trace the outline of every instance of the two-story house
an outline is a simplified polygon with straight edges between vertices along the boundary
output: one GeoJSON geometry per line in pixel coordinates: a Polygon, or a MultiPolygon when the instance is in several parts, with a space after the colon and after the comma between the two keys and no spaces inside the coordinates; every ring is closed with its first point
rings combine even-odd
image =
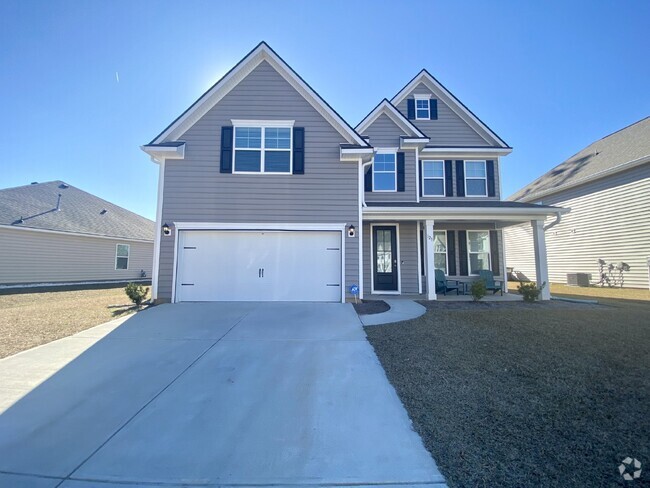
{"type": "Polygon", "coordinates": [[[359,296],[395,294],[417,295],[436,300],[434,269],[441,269],[451,279],[469,282],[483,269],[490,269],[497,278],[506,278],[502,228],[527,222],[532,225],[539,282],[547,281],[543,220],[563,209],[500,200],[500,159],[512,149],[424,69],[389,101],[385,99],[354,129],[263,41],[151,142],[142,147],[160,167],[152,295],[159,301],[344,301],[357,291],[359,296]]]}

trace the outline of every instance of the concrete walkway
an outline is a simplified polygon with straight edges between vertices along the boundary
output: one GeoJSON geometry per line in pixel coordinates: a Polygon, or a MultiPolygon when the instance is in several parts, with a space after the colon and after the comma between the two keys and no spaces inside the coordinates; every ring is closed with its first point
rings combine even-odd
{"type": "Polygon", "coordinates": [[[375,325],[380,325],[413,319],[421,316],[426,312],[426,308],[412,300],[402,299],[383,299],[391,307],[388,311],[378,314],[360,315],[360,319],[364,326],[375,325]]]}
{"type": "Polygon", "coordinates": [[[157,306],[120,322],[109,323],[0,361],[0,486],[50,488],[58,487],[191,486],[244,485],[267,486],[338,486],[355,485],[444,486],[444,480],[411,423],[366,337],[351,304],[200,303],[157,306]]]}

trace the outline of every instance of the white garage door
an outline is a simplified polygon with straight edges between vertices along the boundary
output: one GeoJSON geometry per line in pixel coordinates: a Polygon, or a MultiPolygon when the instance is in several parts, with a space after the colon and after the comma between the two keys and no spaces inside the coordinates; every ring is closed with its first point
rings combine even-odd
{"type": "Polygon", "coordinates": [[[176,281],[176,301],[341,301],[341,233],[330,231],[205,231],[179,231],[177,272],[176,281]]]}

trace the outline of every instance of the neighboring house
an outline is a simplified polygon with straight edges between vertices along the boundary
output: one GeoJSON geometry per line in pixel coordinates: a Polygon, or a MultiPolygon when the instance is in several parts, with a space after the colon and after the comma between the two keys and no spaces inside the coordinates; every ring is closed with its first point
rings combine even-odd
{"type": "Polygon", "coordinates": [[[423,70],[391,100],[383,100],[354,130],[265,43],[261,43],[160,134],[143,148],[160,167],[153,293],[159,301],[260,300],[344,301],[356,284],[360,296],[395,294],[419,295],[435,299],[434,268],[440,268],[450,277],[468,282],[477,278],[479,269],[491,269],[499,279],[505,275],[502,228],[523,222],[534,223],[542,280],[545,272],[543,220],[562,209],[500,200],[500,157],[509,154],[512,149],[427,72],[423,70]]]}
{"type": "MultiPolygon", "coordinates": [[[[624,276],[626,287],[648,288],[650,256],[650,116],[593,143],[519,191],[509,198],[514,201],[571,207],[571,212],[546,233],[550,282],[566,283],[568,273],[590,273],[592,284],[600,281],[598,259],[614,264],[625,262],[632,268],[624,276]]],[[[535,280],[536,276],[533,257],[530,252],[531,232],[527,227],[515,226],[506,231],[506,246],[508,262],[521,277],[535,280]]]]}
{"type": "Polygon", "coordinates": [[[0,190],[0,288],[40,285],[138,281],[150,281],[153,257],[154,222],[60,181],[53,181],[0,190]]]}

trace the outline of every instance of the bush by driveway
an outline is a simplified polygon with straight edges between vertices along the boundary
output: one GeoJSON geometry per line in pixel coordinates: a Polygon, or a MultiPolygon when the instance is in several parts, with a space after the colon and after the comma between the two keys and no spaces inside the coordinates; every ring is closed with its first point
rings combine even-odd
{"type": "Polygon", "coordinates": [[[650,306],[642,303],[612,302],[606,306],[580,305],[565,303],[454,303],[430,302],[426,315],[414,320],[386,326],[366,328],[367,335],[420,434],[451,486],[614,486],[625,483],[618,470],[621,461],[628,456],[638,459],[650,469],[650,423],[648,419],[650,400],[650,306]]]}

